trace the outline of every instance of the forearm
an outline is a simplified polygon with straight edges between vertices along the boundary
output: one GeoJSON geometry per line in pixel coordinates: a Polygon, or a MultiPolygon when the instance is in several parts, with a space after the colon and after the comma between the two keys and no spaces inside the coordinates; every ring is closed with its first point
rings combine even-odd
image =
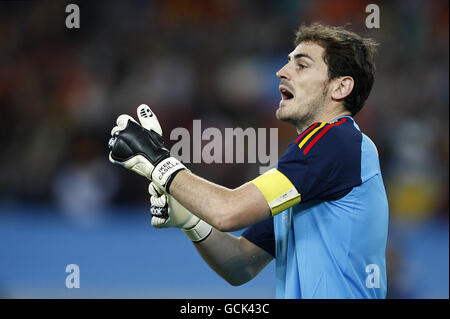
{"type": "Polygon", "coordinates": [[[242,237],[237,237],[231,234],[222,232],[214,228],[210,234],[205,240],[195,244],[196,249],[208,265],[219,275],[229,283],[234,286],[242,285],[255,277],[273,258],[271,255],[242,237]]]}
{"type": "Polygon", "coordinates": [[[222,231],[232,231],[241,229],[270,216],[270,210],[263,196],[253,184],[247,183],[238,188],[232,190],[205,180],[185,170],[176,175],[170,187],[170,192],[180,203],[194,214],[216,228],[222,231]]]}

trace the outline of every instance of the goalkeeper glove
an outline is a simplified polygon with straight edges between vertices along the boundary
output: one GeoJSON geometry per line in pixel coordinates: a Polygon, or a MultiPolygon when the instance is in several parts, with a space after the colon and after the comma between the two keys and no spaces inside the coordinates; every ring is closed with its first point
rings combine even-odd
{"type": "Polygon", "coordinates": [[[110,150],[109,159],[112,163],[121,165],[153,181],[163,190],[168,191],[170,184],[177,173],[186,168],[180,161],[175,158],[170,156],[170,151],[164,147],[164,141],[161,128],[156,116],[147,105],[143,104],[137,108],[137,114],[141,125],[136,122],[130,115],[121,115],[117,118],[116,125],[111,132],[111,138],[108,144],[110,150]]]}
{"type": "Polygon", "coordinates": [[[148,190],[151,196],[150,200],[151,202],[151,213],[152,217],[151,222],[154,227],[159,228],[166,228],[170,227],[181,228],[186,235],[194,242],[198,242],[208,237],[212,230],[212,226],[194,215],[177,201],[177,200],[170,195],[162,193],[154,183],[150,183],[148,190]]]}

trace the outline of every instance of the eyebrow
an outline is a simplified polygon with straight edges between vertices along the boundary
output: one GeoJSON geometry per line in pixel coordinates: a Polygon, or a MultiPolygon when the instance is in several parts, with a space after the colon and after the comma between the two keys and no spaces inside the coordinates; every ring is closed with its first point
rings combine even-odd
{"type": "MultiPolygon", "coordinates": [[[[313,59],[308,55],[303,53],[300,53],[296,54],[292,57],[295,59],[299,59],[303,57],[307,58],[313,61],[314,62],[315,62],[314,59],[313,59]]],[[[289,61],[291,60],[291,56],[289,54],[287,58],[288,60],[289,61]]]]}

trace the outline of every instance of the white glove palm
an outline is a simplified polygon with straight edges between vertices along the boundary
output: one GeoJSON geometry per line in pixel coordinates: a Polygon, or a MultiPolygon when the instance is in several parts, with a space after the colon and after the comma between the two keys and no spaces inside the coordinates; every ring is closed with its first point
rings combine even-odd
{"type": "Polygon", "coordinates": [[[150,183],[148,190],[151,196],[150,200],[151,204],[152,219],[151,220],[152,226],[159,228],[167,228],[172,227],[186,229],[192,228],[198,223],[199,219],[198,217],[194,215],[183,206],[174,198],[170,195],[165,194],[157,190],[154,183],[150,183]]]}
{"type": "Polygon", "coordinates": [[[154,183],[150,183],[148,190],[151,196],[150,200],[151,202],[151,211],[152,217],[151,222],[153,227],[160,228],[166,228],[173,227],[182,229],[185,233],[192,241],[197,242],[205,238],[210,234],[212,227],[208,224],[193,214],[183,206],[174,198],[170,195],[162,193],[154,183]]]}

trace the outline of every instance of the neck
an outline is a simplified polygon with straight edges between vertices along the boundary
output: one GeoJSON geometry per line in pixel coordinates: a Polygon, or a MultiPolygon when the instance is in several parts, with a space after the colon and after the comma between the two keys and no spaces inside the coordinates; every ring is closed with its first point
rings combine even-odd
{"type": "Polygon", "coordinates": [[[351,116],[351,112],[346,110],[342,110],[344,111],[339,111],[331,112],[320,114],[316,117],[312,119],[307,123],[303,123],[303,125],[296,126],[297,132],[299,134],[305,130],[308,127],[314,123],[319,122],[324,122],[329,123],[334,119],[343,116],[351,116]]]}

